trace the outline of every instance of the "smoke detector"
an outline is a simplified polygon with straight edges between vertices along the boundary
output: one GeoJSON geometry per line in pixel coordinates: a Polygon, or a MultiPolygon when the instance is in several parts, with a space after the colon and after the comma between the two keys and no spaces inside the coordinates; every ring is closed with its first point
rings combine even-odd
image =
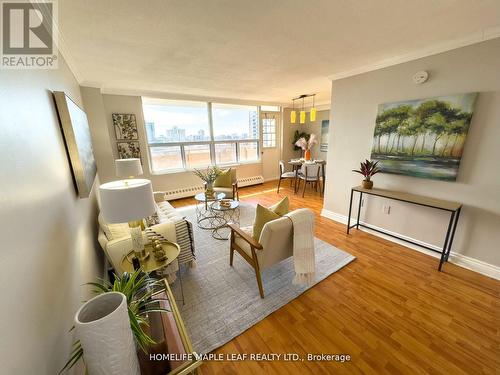
{"type": "Polygon", "coordinates": [[[429,76],[428,72],[426,71],[420,71],[416,73],[415,73],[413,77],[413,82],[416,84],[421,84],[427,81],[429,76]]]}

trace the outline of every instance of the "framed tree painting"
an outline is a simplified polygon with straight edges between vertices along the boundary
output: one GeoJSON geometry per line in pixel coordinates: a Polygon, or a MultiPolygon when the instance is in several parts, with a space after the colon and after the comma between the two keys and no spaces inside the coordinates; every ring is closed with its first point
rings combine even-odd
{"type": "Polygon", "coordinates": [[[87,198],[90,194],[95,178],[97,169],[94,157],[89,126],[86,113],[63,92],[56,90],[53,94],[56,105],[61,127],[65,142],[66,149],[68,154],[74,181],[78,194],[79,198],[87,198]]]}
{"type": "Polygon", "coordinates": [[[378,108],[371,155],[371,160],[379,160],[379,166],[382,172],[407,175],[417,177],[451,181],[456,180],[461,159],[472,116],[477,93],[467,93],[455,95],[382,104],[378,108]]]}
{"type": "Polygon", "coordinates": [[[138,134],[137,127],[136,118],[134,114],[112,114],[113,126],[114,126],[115,136],[117,140],[138,140],[138,134]]]}
{"type": "Polygon", "coordinates": [[[118,155],[120,159],[137,158],[141,158],[140,148],[139,146],[139,142],[118,142],[117,145],[118,155]]]}

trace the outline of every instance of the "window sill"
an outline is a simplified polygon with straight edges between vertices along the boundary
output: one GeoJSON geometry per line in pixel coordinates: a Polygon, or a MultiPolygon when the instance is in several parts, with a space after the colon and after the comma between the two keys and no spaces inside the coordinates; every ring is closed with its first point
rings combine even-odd
{"type": "MultiPolygon", "coordinates": [[[[190,173],[194,172],[195,168],[191,168],[193,169],[179,169],[171,170],[157,171],[153,171],[152,170],[151,175],[157,176],[162,175],[176,174],[185,173],[190,173]]],[[[253,165],[261,164],[262,160],[257,160],[255,161],[243,162],[231,164],[216,165],[222,169],[226,168],[242,166],[253,165]]],[[[208,167],[209,166],[204,166],[206,167],[199,167],[195,169],[204,169],[208,167]]]]}

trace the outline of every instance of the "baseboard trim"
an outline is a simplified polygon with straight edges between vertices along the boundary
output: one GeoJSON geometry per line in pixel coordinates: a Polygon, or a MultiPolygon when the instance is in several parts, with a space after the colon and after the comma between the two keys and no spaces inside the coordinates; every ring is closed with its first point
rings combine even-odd
{"type": "MultiPolygon", "coordinates": [[[[477,259],[466,256],[462,254],[451,252],[449,259],[450,262],[462,267],[495,279],[500,280],[500,267],[493,265],[477,259]]],[[[366,232],[412,249],[433,257],[438,258],[441,256],[434,252],[416,245],[392,237],[367,228],[360,227],[360,229],[366,232]]],[[[383,230],[389,233],[414,242],[421,245],[429,247],[441,252],[441,248],[435,245],[404,235],[360,221],[360,223],[371,226],[376,229],[383,230]]],[[[322,208],[321,216],[343,224],[347,224],[347,216],[328,210],[322,208]]]]}

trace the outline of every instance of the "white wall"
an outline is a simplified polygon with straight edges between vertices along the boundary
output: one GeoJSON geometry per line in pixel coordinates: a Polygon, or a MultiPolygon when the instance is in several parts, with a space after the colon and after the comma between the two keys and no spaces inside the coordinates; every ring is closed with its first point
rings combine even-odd
{"type": "Polygon", "coordinates": [[[2,293],[2,307],[0,311],[0,361],[2,374],[57,374],[68,358],[73,340],[73,334],[67,332],[73,324],[73,317],[81,302],[89,297],[88,290],[83,288],[82,284],[103,276],[102,252],[96,241],[96,184],[89,199],[79,199],[74,188],[71,170],[51,91],[65,91],[78,105],[82,106],[79,86],[60,55],[59,70],[0,70],[0,191],[0,233],[2,244],[0,251],[0,281],[2,293]]]}
{"type": "MultiPolygon", "coordinates": [[[[200,185],[201,181],[191,172],[186,172],[166,174],[152,174],[149,163],[141,98],[140,96],[121,95],[101,94],[99,89],[82,87],[82,93],[85,104],[88,109],[89,121],[93,133],[99,133],[99,136],[93,139],[95,148],[100,151],[96,156],[100,179],[105,182],[117,179],[114,170],[114,160],[118,158],[112,120],[112,113],[132,113],[136,115],[144,174],[144,178],[151,179],[154,189],[158,191],[165,190],[171,190],[200,185]]],[[[257,176],[263,175],[262,166],[260,162],[252,164],[245,164],[237,166],[237,174],[238,178],[257,176]]]]}
{"type": "MultiPolygon", "coordinates": [[[[453,251],[500,267],[500,176],[499,172],[500,148],[500,38],[490,41],[383,69],[332,82],[332,94],[331,121],[327,171],[327,182],[324,208],[331,212],[347,216],[350,187],[360,184],[360,176],[350,171],[362,160],[370,157],[370,153],[378,104],[395,101],[469,92],[480,92],[456,182],[448,182],[385,174],[379,174],[374,177],[375,186],[420,194],[464,203],[454,244],[453,251]],[[429,82],[415,86],[411,78],[418,70],[427,70],[430,74],[429,82]]],[[[390,215],[382,214],[383,199],[369,198],[362,218],[374,225],[442,247],[447,218],[444,213],[426,208],[391,202],[392,210],[390,215]]]]}

